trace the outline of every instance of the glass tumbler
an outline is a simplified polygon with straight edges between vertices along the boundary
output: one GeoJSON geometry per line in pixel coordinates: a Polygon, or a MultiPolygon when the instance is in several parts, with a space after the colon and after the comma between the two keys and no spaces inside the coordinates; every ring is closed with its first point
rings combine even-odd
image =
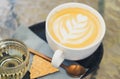
{"type": "Polygon", "coordinates": [[[22,79],[23,75],[24,76],[28,69],[29,65],[29,53],[26,45],[22,42],[15,39],[3,39],[5,40],[1,40],[0,43],[0,79],[22,79]]]}

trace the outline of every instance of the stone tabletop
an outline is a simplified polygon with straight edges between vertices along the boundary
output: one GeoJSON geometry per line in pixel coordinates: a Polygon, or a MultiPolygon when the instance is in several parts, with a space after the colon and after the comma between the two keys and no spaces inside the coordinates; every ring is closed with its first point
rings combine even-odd
{"type": "MultiPolygon", "coordinates": [[[[92,75],[91,79],[120,79],[120,52],[120,17],[120,0],[47,0],[49,1],[45,0],[4,0],[7,1],[11,1],[11,3],[9,4],[14,5],[11,9],[12,9],[14,17],[17,23],[17,26],[22,25],[29,27],[29,26],[40,22],[45,21],[48,14],[54,7],[60,4],[67,2],[71,2],[71,1],[84,3],[89,5],[91,6],[100,12],[105,20],[107,29],[105,37],[103,41],[104,49],[104,55],[102,61],[100,65],[100,68],[92,75]]],[[[0,3],[1,5],[1,0],[0,3]]],[[[0,30],[1,32],[1,28],[0,30]]]]}

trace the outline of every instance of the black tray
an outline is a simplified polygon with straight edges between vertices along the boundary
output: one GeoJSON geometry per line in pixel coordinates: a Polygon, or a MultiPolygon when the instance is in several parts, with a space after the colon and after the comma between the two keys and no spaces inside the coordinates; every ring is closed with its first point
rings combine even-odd
{"type": "MultiPolygon", "coordinates": [[[[95,52],[90,56],[85,59],[81,60],[75,62],[77,62],[86,68],[88,68],[88,70],[85,74],[85,75],[82,76],[84,77],[95,71],[99,68],[99,65],[102,59],[103,55],[103,45],[101,42],[101,44],[95,52]]],[[[45,22],[41,22],[41,23],[36,24],[29,27],[30,30],[32,31],[41,38],[45,41],[47,42],[45,34],[45,22]]],[[[25,74],[28,74],[26,75],[25,76],[23,79],[28,79],[28,77],[25,77],[29,75],[29,72],[25,74]]]]}

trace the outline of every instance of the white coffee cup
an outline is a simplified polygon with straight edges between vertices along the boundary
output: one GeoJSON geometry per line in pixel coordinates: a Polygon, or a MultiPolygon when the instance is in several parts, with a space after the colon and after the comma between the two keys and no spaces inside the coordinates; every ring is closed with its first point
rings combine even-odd
{"type": "Polygon", "coordinates": [[[94,9],[87,5],[80,3],[76,3],[70,2],[72,3],[66,3],[58,6],[51,11],[48,16],[46,20],[46,35],[49,46],[54,50],[54,54],[52,60],[52,62],[51,62],[53,66],[58,67],[59,67],[64,60],[64,59],[71,60],[79,60],[84,59],[94,53],[97,48],[98,48],[101,43],[103,38],[104,38],[105,32],[106,30],[105,23],[101,15],[94,9]],[[50,34],[48,30],[48,22],[51,16],[52,15],[57,11],[58,11],[63,8],[63,9],[67,7],[71,7],[70,6],[74,7],[83,8],[88,10],[94,14],[96,15],[100,22],[102,28],[101,35],[97,41],[90,45],[83,48],[72,48],[66,47],[60,44],[53,39],[50,34]]]}

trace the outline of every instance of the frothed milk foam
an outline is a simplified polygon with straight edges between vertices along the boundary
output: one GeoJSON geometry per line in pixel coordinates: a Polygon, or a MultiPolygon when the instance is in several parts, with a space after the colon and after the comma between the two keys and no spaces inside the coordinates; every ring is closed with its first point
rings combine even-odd
{"type": "Polygon", "coordinates": [[[53,39],[60,44],[66,47],[73,48],[82,48],[88,46],[97,40],[100,35],[101,28],[100,23],[97,17],[92,13],[86,9],[74,7],[72,7],[68,8],[62,9],[58,11],[51,15],[49,20],[48,21],[48,30],[53,39]]]}

